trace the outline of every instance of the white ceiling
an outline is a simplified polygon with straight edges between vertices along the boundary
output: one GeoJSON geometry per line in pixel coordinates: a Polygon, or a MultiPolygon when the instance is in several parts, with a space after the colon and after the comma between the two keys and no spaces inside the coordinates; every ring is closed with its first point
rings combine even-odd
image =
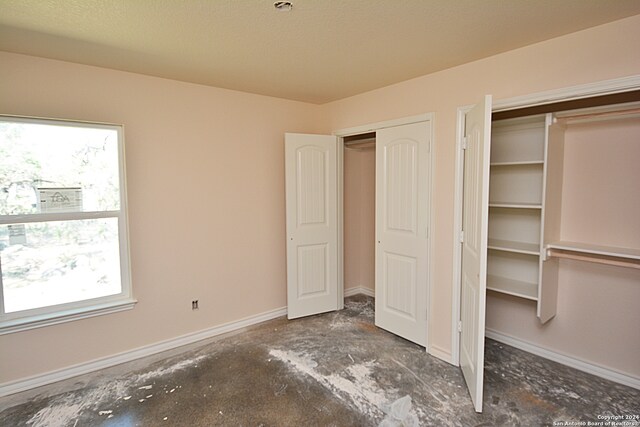
{"type": "Polygon", "coordinates": [[[314,103],[328,102],[576,31],[640,13],[640,0],[293,0],[292,12],[277,12],[271,0],[0,0],[0,50],[39,56],[314,103]]]}

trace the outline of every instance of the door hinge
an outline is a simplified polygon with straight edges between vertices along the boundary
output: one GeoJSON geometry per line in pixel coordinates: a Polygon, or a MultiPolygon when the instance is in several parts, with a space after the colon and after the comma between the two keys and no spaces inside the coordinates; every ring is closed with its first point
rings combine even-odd
{"type": "Polygon", "coordinates": [[[468,146],[467,143],[467,137],[463,137],[462,142],[462,149],[465,150],[466,150],[468,146]]]}
{"type": "Polygon", "coordinates": [[[459,333],[463,332],[462,331],[462,323],[463,322],[459,321],[457,327],[459,333]]]}
{"type": "Polygon", "coordinates": [[[464,232],[465,231],[461,230],[459,236],[459,242],[462,243],[464,242],[464,232]]]}

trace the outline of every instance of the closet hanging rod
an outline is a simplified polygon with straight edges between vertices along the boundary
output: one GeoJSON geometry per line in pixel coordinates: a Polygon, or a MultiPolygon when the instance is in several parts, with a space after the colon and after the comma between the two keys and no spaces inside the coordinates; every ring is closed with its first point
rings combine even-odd
{"type": "Polygon", "coordinates": [[[596,112],[580,114],[570,115],[563,115],[559,114],[555,116],[559,120],[575,122],[584,122],[601,120],[605,120],[610,118],[614,118],[622,116],[630,116],[628,117],[640,116],[640,108],[633,108],[629,109],[612,111],[596,112]]]}
{"type": "Polygon", "coordinates": [[[351,148],[355,149],[357,148],[362,149],[366,148],[375,147],[376,143],[375,139],[362,139],[364,140],[345,141],[344,145],[345,145],[346,148],[351,148]]]}
{"type": "Polygon", "coordinates": [[[592,254],[583,254],[557,249],[547,249],[547,257],[552,257],[589,262],[614,266],[621,267],[640,269],[640,261],[632,259],[628,259],[592,254]]]}

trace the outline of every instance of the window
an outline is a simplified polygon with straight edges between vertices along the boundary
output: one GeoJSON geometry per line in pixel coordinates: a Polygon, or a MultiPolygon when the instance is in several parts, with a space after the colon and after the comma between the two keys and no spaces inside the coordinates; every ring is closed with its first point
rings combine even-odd
{"type": "Polygon", "coordinates": [[[122,126],[4,116],[0,116],[0,333],[7,333],[132,308],[135,301],[132,297],[129,269],[124,163],[123,131],[122,126]]]}

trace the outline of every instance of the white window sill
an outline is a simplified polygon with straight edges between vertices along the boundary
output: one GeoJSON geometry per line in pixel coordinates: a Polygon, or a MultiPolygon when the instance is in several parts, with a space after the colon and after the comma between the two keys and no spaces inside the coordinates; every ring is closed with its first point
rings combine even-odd
{"type": "Polygon", "coordinates": [[[93,305],[93,306],[63,310],[53,313],[39,315],[0,322],[0,335],[8,334],[68,322],[91,317],[133,309],[138,300],[129,299],[93,305]]]}

